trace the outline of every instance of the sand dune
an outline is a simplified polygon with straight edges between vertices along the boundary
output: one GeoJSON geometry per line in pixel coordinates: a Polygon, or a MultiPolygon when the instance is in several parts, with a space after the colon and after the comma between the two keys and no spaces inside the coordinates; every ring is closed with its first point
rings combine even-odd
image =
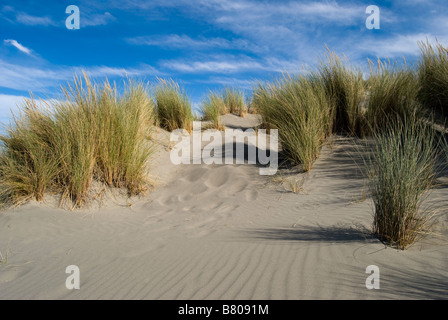
{"type": "MultiPolygon", "coordinates": [[[[429,237],[403,252],[386,246],[370,235],[372,203],[362,198],[366,191],[359,167],[359,157],[351,139],[336,138],[332,148],[326,146],[310,174],[300,174],[290,169],[282,169],[276,177],[260,175],[256,165],[173,165],[169,160],[169,141],[166,133],[159,132],[152,174],[157,187],[142,197],[128,200],[119,196],[107,196],[101,205],[71,212],[55,208],[54,202],[41,203],[31,202],[17,209],[0,212],[0,252],[5,256],[8,252],[8,261],[0,266],[0,299],[396,299],[448,299],[448,241],[444,238],[429,237]],[[70,265],[78,265],[81,277],[81,290],[68,290],[65,285],[67,275],[64,270],[70,265]],[[368,290],[365,285],[366,269],[370,264],[380,267],[380,290],[368,290]],[[300,181],[300,193],[291,193],[288,181],[300,181]]],[[[223,121],[226,126],[234,128],[249,128],[257,124],[254,118],[243,119],[230,116],[223,121]]],[[[439,203],[448,201],[448,188],[437,188],[428,200],[439,203]]],[[[445,214],[439,220],[438,230],[446,234],[448,220],[445,214]]]]}

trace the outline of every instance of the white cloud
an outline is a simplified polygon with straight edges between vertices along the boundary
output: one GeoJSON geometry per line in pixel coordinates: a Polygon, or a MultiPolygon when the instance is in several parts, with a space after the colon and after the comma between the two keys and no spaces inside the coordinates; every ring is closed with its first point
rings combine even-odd
{"type": "Polygon", "coordinates": [[[26,97],[24,96],[0,94],[0,117],[6,117],[10,115],[10,111],[12,110],[16,110],[18,105],[20,105],[26,97]]]}
{"type": "MultiPolygon", "coordinates": [[[[14,95],[0,94],[0,123],[6,124],[13,119],[12,115],[19,115],[19,108],[23,106],[26,99],[34,99],[38,108],[46,108],[54,103],[59,101],[55,99],[43,99],[35,97],[19,95],[14,95]]],[[[1,124],[0,126],[0,132],[2,129],[1,124]]]]}
{"type": "Polygon", "coordinates": [[[18,49],[20,51],[29,55],[33,54],[32,53],[32,50],[22,45],[15,40],[9,39],[5,40],[3,42],[11,45],[18,49]]]}
{"type": "Polygon", "coordinates": [[[363,52],[369,54],[384,58],[393,58],[401,56],[416,56],[420,54],[420,49],[418,43],[420,41],[433,40],[434,36],[428,33],[416,33],[418,34],[398,35],[386,39],[376,40],[371,39],[363,41],[359,47],[363,52]]]}

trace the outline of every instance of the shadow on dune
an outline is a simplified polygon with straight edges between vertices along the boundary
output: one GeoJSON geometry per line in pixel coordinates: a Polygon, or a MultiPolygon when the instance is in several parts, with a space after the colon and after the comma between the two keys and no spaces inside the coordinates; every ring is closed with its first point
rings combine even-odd
{"type": "MultiPolygon", "coordinates": [[[[225,154],[226,150],[232,150],[232,158],[234,162],[238,161],[247,164],[249,160],[249,147],[247,143],[230,142],[232,143],[226,143],[222,145],[221,151],[221,155],[224,163],[225,158],[225,154]],[[242,150],[242,152],[238,152],[238,150],[242,150]]],[[[251,146],[255,150],[256,160],[255,158],[256,165],[260,167],[265,167],[270,165],[261,164],[260,158],[260,154],[267,157],[271,158],[271,152],[269,148],[266,150],[261,149],[256,146],[251,146]]],[[[283,167],[287,161],[284,156],[282,152],[277,153],[278,161],[278,166],[283,167]]]]}
{"type": "Polygon", "coordinates": [[[411,270],[407,267],[403,267],[402,269],[396,268],[385,269],[383,273],[383,286],[388,292],[403,296],[409,299],[439,299],[448,300],[448,275],[446,270],[442,271],[446,274],[441,273],[442,270],[435,270],[436,268],[427,267],[429,268],[424,272],[411,269],[411,270]],[[384,272],[390,272],[387,274],[384,272]]]}
{"type": "Polygon", "coordinates": [[[244,231],[251,237],[266,240],[291,241],[318,242],[342,243],[364,242],[362,243],[378,242],[379,240],[373,236],[369,230],[364,227],[332,226],[331,227],[311,226],[303,226],[299,228],[273,228],[250,230],[244,231]]]}
{"type": "Polygon", "coordinates": [[[316,163],[314,170],[318,169],[321,172],[328,178],[334,178],[348,180],[358,180],[362,181],[364,178],[365,165],[364,160],[368,154],[368,147],[362,143],[359,142],[359,139],[353,138],[338,137],[334,143],[337,148],[331,151],[328,155],[323,158],[321,157],[316,163]]]}
{"type": "MultiPolygon", "coordinates": [[[[446,269],[430,266],[429,263],[427,268],[421,266],[413,267],[415,261],[410,261],[400,266],[381,263],[377,263],[380,270],[380,289],[369,291],[360,290],[360,294],[364,292],[366,298],[371,294],[375,294],[369,298],[380,299],[404,299],[408,300],[415,299],[448,300],[448,273],[446,269]]],[[[344,273],[339,276],[345,279],[349,279],[354,275],[361,275],[360,268],[353,266],[348,266],[344,273]]],[[[363,275],[357,282],[347,281],[348,287],[344,288],[349,292],[358,291],[360,286],[363,287],[364,282],[360,282],[368,275],[363,275]]]]}

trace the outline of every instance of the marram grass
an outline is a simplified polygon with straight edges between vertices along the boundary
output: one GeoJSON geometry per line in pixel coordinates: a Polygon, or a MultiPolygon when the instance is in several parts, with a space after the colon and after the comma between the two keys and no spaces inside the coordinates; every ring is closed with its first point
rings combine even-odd
{"type": "Polygon", "coordinates": [[[435,212],[423,209],[422,203],[434,183],[436,162],[439,155],[439,145],[440,139],[431,125],[411,116],[403,119],[397,119],[388,123],[384,130],[374,134],[374,143],[372,155],[366,162],[368,180],[374,204],[374,214],[373,231],[380,239],[400,249],[405,249],[430,231],[431,220],[435,212]]]}
{"type": "Polygon", "coordinates": [[[224,102],[227,113],[230,113],[243,117],[246,112],[247,114],[247,109],[245,103],[244,95],[243,92],[234,88],[225,88],[222,94],[222,98],[224,102]]]}
{"type": "Polygon", "coordinates": [[[201,112],[203,116],[203,120],[211,122],[211,127],[215,129],[220,130],[224,128],[221,122],[221,116],[227,113],[227,109],[222,95],[218,93],[210,91],[208,97],[202,102],[201,112]]]}
{"type": "Polygon", "coordinates": [[[202,102],[201,112],[203,116],[203,120],[211,121],[212,127],[219,130],[223,128],[220,118],[223,115],[231,113],[242,117],[247,113],[247,108],[245,102],[244,95],[242,91],[232,88],[226,88],[219,92],[214,92],[210,91],[208,97],[202,102]]]}
{"type": "Polygon", "coordinates": [[[294,78],[286,76],[282,80],[269,84],[260,84],[255,89],[252,103],[257,113],[261,115],[267,128],[278,129],[279,138],[281,143],[282,151],[286,158],[294,165],[301,165],[304,171],[309,171],[318,157],[322,146],[324,144],[326,137],[330,134],[332,121],[329,101],[326,96],[325,88],[322,86],[321,82],[312,77],[298,77],[294,78]]]}
{"type": "Polygon", "coordinates": [[[368,83],[369,95],[365,117],[369,135],[375,131],[379,131],[383,130],[389,126],[389,122],[394,122],[400,119],[408,118],[416,116],[421,117],[421,108],[417,98],[419,87],[418,80],[414,71],[410,70],[405,67],[401,68],[391,65],[390,62],[378,60],[376,69],[369,60],[370,70],[370,76],[367,82],[368,83]]]}
{"type": "Polygon", "coordinates": [[[364,80],[361,71],[350,66],[347,60],[343,60],[334,52],[329,50],[326,56],[327,61],[321,63],[315,73],[315,77],[320,80],[325,88],[327,97],[331,104],[333,123],[332,127],[335,132],[346,133],[351,135],[364,136],[364,123],[363,114],[361,108],[361,104],[365,88],[364,80]]]}
{"type": "Polygon", "coordinates": [[[85,74],[83,79],[76,77],[73,85],[63,89],[66,100],[62,102],[53,102],[43,108],[38,106],[35,100],[26,100],[11,124],[5,128],[7,133],[0,137],[1,144],[0,159],[0,199],[3,204],[19,204],[29,199],[42,200],[45,193],[50,191],[62,194],[62,200],[68,200],[75,206],[79,207],[86,201],[92,181],[97,180],[110,186],[126,188],[130,194],[137,194],[147,189],[146,170],[151,150],[147,142],[153,121],[153,103],[142,85],[129,82],[121,96],[107,81],[99,87],[92,83],[85,74]]]}
{"type": "Polygon", "coordinates": [[[418,43],[421,49],[421,56],[418,67],[418,78],[420,86],[418,94],[419,99],[424,106],[432,112],[436,111],[448,118],[448,49],[439,43],[432,45],[427,41],[426,43],[422,42],[418,43]]]}
{"type": "Polygon", "coordinates": [[[184,129],[188,131],[192,130],[193,115],[192,112],[191,103],[186,93],[179,85],[179,84],[172,80],[159,79],[159,81],[154,90],[154,94],[156,105],[157,121],[160,126],[168,131],[172,131],[176,129],[184,129]]]}

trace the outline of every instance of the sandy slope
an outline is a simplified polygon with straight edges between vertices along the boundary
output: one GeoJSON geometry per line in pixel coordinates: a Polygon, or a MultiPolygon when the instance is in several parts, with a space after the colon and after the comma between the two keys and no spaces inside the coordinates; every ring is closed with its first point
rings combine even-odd
{"type": "MultiPolygon", "coordinates": [[[[339,299],[448,298],[448,241],[430,238],[403,252],[388,248],[369,234],[372,210],[370,201],[362,201],[365,190],[356,161],[360,158],[349,139],[336,139],[332,148],[327,147],[309,175],[299,174],[283,169],[277,177],[259,176],[258,166],[248,165],[172,165],[169,159],[168,136],[161,131],[158,136],[159,145],[153,168],[157,186],[154,191],[139,199],[131,199],[132,207],[122,198],[109,196],[101,209],[96,206],[86,210],[70,212],[54,208],[53,203],[41,204],[32,202],[18,209],[0,213],[0,251],[4,256],[8,251],[8,263],[0,265],[0,299],[110,299],[339,299]],[[81,290],[68,291],[65,286],[67,265],[78,265],[81,273],[81,290]],[[377,265],[380,269],[380,290],[367,290],[365,269],[368,265],[377,265]],[[299,194],[290,192],[288,180],[302,182],[299,194]]],[[[256,119],[249,117],[245,120],[230,116],[223,122],[228,126],[249,128],[256,124],[256,119]]],[[[431,195],[430,200],[448,207],[448,188],[439,188],[431,195]]],[[[444,215],[438,228],[446,234],[448,218],[444,215]]]]}

